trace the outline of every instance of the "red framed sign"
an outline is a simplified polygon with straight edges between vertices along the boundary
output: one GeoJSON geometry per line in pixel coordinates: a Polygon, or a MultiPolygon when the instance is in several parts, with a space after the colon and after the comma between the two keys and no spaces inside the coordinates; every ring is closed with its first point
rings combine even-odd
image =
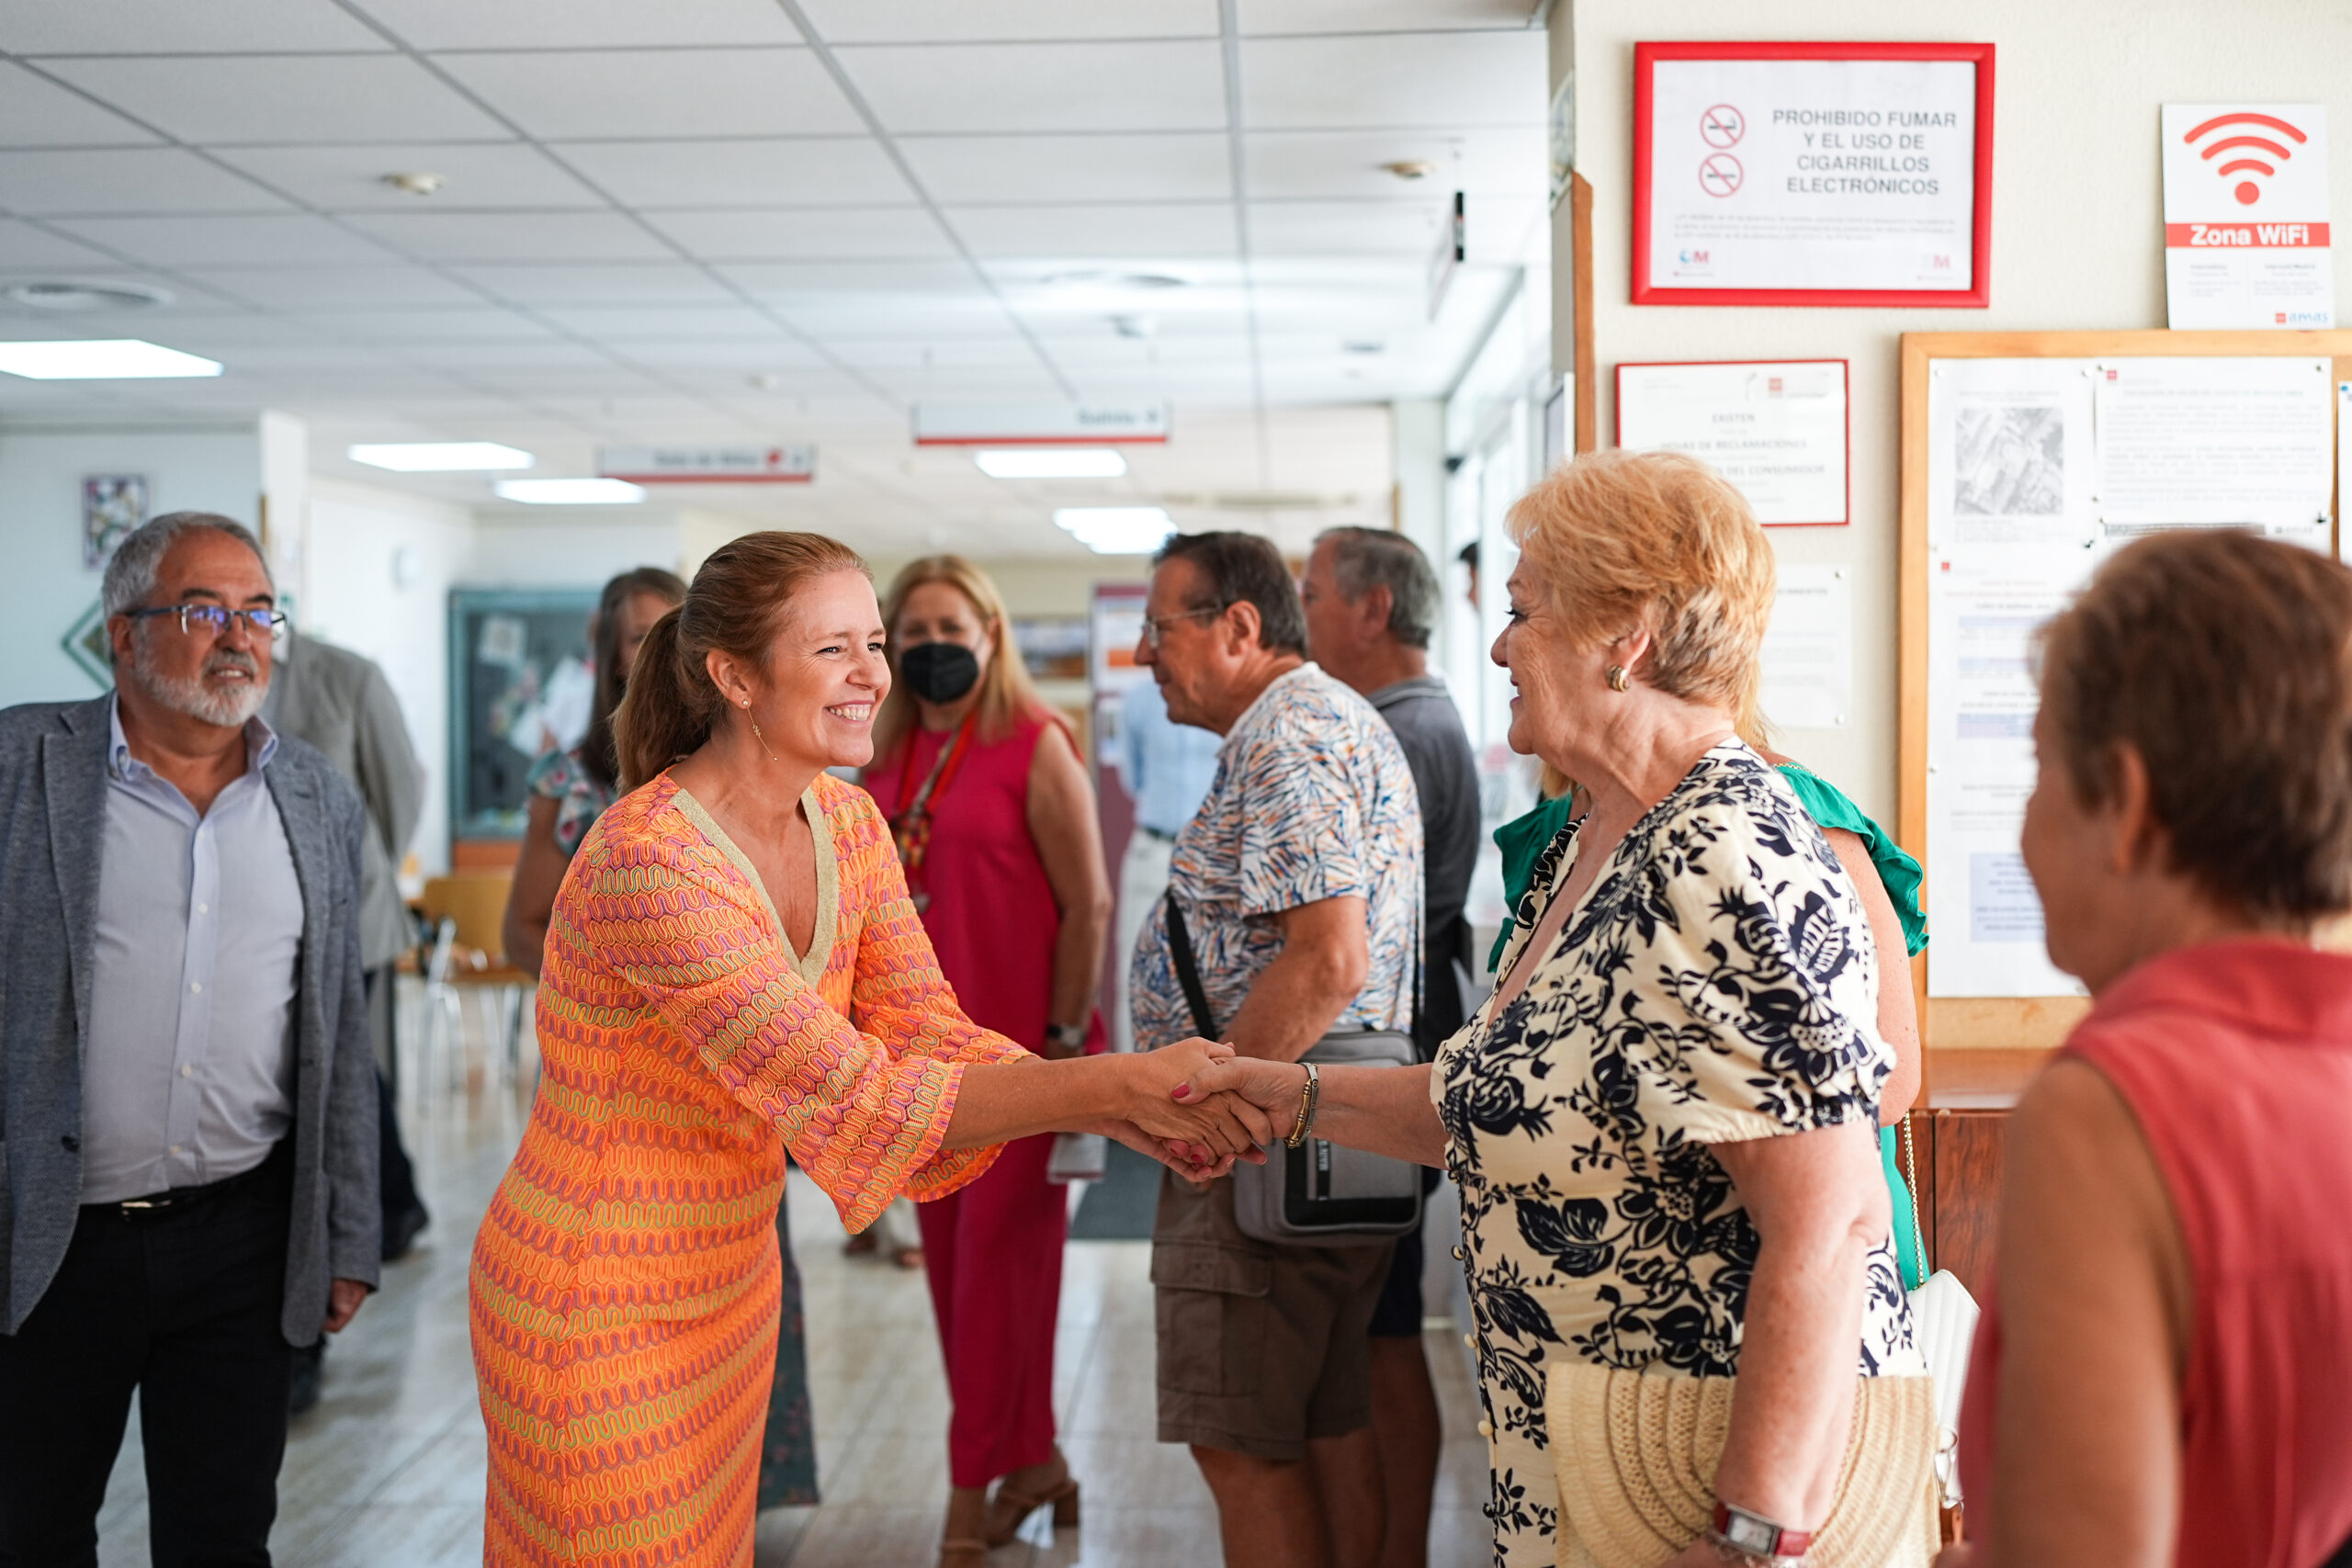
{"type": "Polygon", "coordinates": [[[1642,42],[1635,45],[1632,299],[1634,304],[1977,307],[1988,305],[1995,49],[1991,43],[1642,42]]]}
{"type": "Polygon", "coordinates": [[[1615,367],[1614,445],[1631,450],[1672,450],[1706,461],[1744,494],[1764,525],[1842,525],[1850,522],[1849,361],[1842,359],[1621,363],[1615,367]]]}

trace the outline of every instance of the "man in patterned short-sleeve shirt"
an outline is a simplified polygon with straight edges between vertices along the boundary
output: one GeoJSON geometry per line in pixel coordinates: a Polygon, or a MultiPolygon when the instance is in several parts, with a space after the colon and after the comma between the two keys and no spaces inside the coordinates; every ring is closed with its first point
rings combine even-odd
{"type": "MultiPolygon", "coordinates": [[[[1159,682],[1170,717],[1225,736],[1210,793],[1175,843],[1168,897],[1183,916],[1216,1032],[1245,1054],[1294,1061],[1335,1029],[1407,1029],[1411,1020],[1420,945],[1422,825],[1413,779],[1393,731],[1363,697],[1304,660],[1305,623],[1293,581],[1271,542],[1249,534],[1216,533],[1171,537],[1158,560],[1136,656],[1159,682]]],[[[1189,1444],[1219,1505],[1227,1568],[1262,1563],[1307,1568],[1376,1559],[1384,1524],[1378,1453],[1370,1425],[1368,1325],[1387,1272],[1392,1246],[1271,1247],[1238,1232],[1229,1181],[1198,1191],[1172,1177],[1163,1180],[1155,1231],[1160,1440],[1189,1444]]],[[[1151,915],[1134,955],[1134,1010],[1138,1044],[1156,1048],[1197,1032],[1171,960],[1165,906],[1151,915]]]]}

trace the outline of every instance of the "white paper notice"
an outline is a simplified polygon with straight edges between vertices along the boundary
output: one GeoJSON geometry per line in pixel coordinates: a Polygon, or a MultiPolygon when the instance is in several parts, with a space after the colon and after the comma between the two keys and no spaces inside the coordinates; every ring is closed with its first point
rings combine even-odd
{"type": "Polygon", "coordinates": [[[1647,282],[1655,289],[1966,290],[1971,289],[1977,67],[1965,61],[1657,60],[1652,70],[1647,282]]]}
{"type": "Polygon", "coordinates": [[[2230,358],[2149,357],[2100,362],[2097,373],[2097,513],[2110,538],[2163,526],[2202,523],[2301,531],[2329,514],[2335,470],[2331,365],[2324,358],[2256,356],[2230,358]]]}
{"type": "Polygon", "coordinates": [[[2335,326],[2325,113],[2323,105],[2166,104],[2160,112],[2169,324],[2172,329],[2325,329],[2335,326]]]}
{"type": "Polygon", "coordinates": [[[1852,705],[1853,623],[1850,568],[1841,565],[1783,565],[1779,568],[1776,604],[1760,650],[1761,685],[1758,700],[1767,721],[1778,728],[1842,728],[1848,726],[1852,705]]]}
{"type": "Polygon", "coordinates": [[[2088,364],[2081,360],[1984,360],[1934,361],[1929,378],[1929,522],[1931,548],[2025,544],[2087,546],[2093,538],[2093,393],[2088,364]]]}
{"type": "Polygon", "coordinates": [[[1848,519],[1847,385],[1843,360],[1771,363],[1620,365],[1617,375],[1618,446],[1630,450],[1670,450],[1707,462],[1745,494],[1761,523],[1768,525],[1845,524],[1848,519]]]}

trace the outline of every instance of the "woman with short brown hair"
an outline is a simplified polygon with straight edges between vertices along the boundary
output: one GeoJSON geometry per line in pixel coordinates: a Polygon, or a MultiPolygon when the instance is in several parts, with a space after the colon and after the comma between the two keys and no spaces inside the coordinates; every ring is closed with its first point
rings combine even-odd
{"type": "Polygon", "coordinates": [[[2314,931],[2352,907],[2352,570],[2308,551],[2233,530],[2161,535],[2120,551],[2041,637],[2040,777],[2026,813],[2021,849],[2043,903],[2050,959],[2090,988],[2095,1007],[2021,1101],[2010,1124],[1997,1264],[1967,1384],[1960,1439],[1972,1545],[1946,1552],[1946,1568],[2297,1568],[2320,1562],[2352,1536],[2352,959],[2315,950],[2314,931]]]}

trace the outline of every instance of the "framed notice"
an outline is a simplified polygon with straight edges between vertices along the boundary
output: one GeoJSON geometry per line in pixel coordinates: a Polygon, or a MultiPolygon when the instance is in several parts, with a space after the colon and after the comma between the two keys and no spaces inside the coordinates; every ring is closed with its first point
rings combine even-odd
{"type": "Polygon", "coordinates": [[[1989,43],[1641,42],[1635,45],[1632,301],[1636,304],[1985,307],[1988,303],[1995,47],[1989,43]]]}
{"type": "Polygon", "coordinates": [[[1741,491],[1765,525],[1846,525],[1849,520],[1848,361],[1835,360],[1620,364],[1616,368],[1616,446],[1632,450],[1670,450],[1704,460],[1741,491]]]}

